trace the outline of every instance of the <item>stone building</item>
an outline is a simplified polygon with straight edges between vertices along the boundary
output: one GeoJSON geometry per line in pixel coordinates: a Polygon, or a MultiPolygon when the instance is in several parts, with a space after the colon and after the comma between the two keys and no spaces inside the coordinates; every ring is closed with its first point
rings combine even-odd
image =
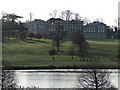
{"type": "Polygon", "coordinates": [[[95,21],[95,22],[87,24],[88,25],[84,26],[83,32],[84,32],[86,38],[107,38],[107,25],[101,22],[95,21]]]}
{"type": "Polygon", "coordinates": [[[96,22],[90,23],[84,26],[83,25],[83,21],[74,21],[76,20],[66,21],[59,18],[50,18],[49,20],[45,21],[44,21],[40,19],[35,19],[34,21],[30,22],[29,21],[28,28],[28,33],[32,32],[36,34],[37,33],[42,33],[40,34],[51,31],[55,31],[56,29],[56,25],[59,24],[63,25],[64,32],[65,30],[67,33],[67,37],[72,37],[72,36],[76,31],[81,30],[83,31],[86,38],[107,38],[107,25],[101,22],[96,22]]]}
{"type": "Polygon", "coordinates": [[[35,19],[35,20],[28,23],[28,33],[32,33],[31,32],[36,34],[37,33],[42,33],[40,34],[47,32],[48,32],[48,23],[40,19],[35,19]]]}
{"type": "Polygon", "coordinates": [[[67,33],[67,37],[72,37],[72,36],[76,31],[84,29],[83,28],[83,21],[77,21],[73,20],[69,21],[65,21],[59,18],[54,19],[56,18],[52,18],[47,21],[49,25],[49,30],[51,31],[55,31],[56,29],[56,25],[59,24],[63,25],[64,31],[68,32],[67,33]]]}

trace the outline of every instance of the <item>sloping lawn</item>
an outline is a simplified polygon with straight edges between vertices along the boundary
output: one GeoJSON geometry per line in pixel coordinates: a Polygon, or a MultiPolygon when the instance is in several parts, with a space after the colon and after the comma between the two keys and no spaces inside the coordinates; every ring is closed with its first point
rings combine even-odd
{"type": "MultiPolygon", "coordinates": [[[[61,44],[60,53],[59,51],[57,55],[55,55],[55,59],[56,60],[52,61],[52,56],[50,56],[48,52],[49,52],[50,49],[55,48],[52,43],[52,40],[48,39],[48,40],[41,39],[39,42],[35,39],[32,40],[20,41],[16,39],[11,39],[3,42],[3,62],[7,64],[7,65],[16,66],[35,66],[33,67],[40,66],[68,66],[66,65],[73,66],[85,65],[89,64],[87,63],[92,61],[89,60],[89,61],[80,61],[80,58],[78,56],[74,56],[74,58],[72,61],[71,55],[68,54],[70,49],[70,47],[72,43],[71,41],[65,41],[61,44]]],[[[115,39],[91,39],[87,40],[89,44],[90,48],[89,49],[90,57],[88,58],[93,59],[93,58],[99,61],[98,62],[98,63],[104,65],[109,65],[113,66],[117,65],[117,62],[111,60],[111,58],[115,56],[117,53],[118,45],[118,41],[115,39]]],[[[77,47],[76,50],[77,52],[77,47]]]]}

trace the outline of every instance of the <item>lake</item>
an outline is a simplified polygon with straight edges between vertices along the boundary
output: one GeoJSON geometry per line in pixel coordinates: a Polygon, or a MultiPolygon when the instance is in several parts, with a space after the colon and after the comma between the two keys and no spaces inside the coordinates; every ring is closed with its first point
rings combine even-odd
{"type": "MultiPolygon", "coordinates": [[[[41,88],[78,88],[78,78],[81,74],[81,69],[46,69],[48,70],[44,69],[46,70],[42,69],[44,70],[16,70],[15,73],[15,78],[17,82],[17,85],[22,86],[26,88],[27,87],[33,87],[33,86],[41,88]]],[[[118,70],[116,69],[112,70],[107,71],[110,72],[111,72],[110,77],[111,84],[115,87],[119,88],[118,87],[118,76],[120,77],[119,73],[118,75],[118,70]]]]}

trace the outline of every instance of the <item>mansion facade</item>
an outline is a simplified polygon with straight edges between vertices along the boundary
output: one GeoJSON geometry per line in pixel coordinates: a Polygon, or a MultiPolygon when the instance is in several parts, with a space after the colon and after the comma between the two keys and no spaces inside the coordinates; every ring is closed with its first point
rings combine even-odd
{"type": "Polygon", "coordinates": [[[96,22],[96,21],[92,23],[90,23],[84,26],[84,30],[83,31],[85,35],[86,38],[107,38],[107,32],[108,28],[107,25],[101,22],[96,22]]]}
{"type": "Polygon", "coordinates": [[[61,24],[63,27],[64,31],[68,32],[67,33],[67,37],[72,37],[72,36],[76,31],[81,30],[82,30],[82,31],[84,34],[86,38],[107,38],[107,25],[101,22],[96,22],[90,23],[84,26],[83,25],[83,21],[77,21],[73,20],[69,21],[65,21],[59,18],[50,18],[49,20],[45,21],[44,21],[40,19],[35,19],[35,20],[28,23],[28,33],[32,33],[31,32],[36,34],[37,33],[41,33],[41,34],[46,32],[53,31],[57,30],[56,27],[57,24],[61,24]]]}

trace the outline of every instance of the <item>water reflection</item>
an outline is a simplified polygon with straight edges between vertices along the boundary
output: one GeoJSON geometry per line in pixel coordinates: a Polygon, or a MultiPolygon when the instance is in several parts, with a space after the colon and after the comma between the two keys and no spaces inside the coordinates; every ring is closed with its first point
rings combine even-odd
{"type": "Polygon", "coordinates": [[[1,72],[0,74],[2,77],[1,81],[2,81],[0,84],[1,87],[2,85],[2,90],[6,90],[8,88],[16,88],[16,84],[15,75],[13,71],[6,70],[2,70],[2,74],[1,72]]]}
{"type": "Polygon", "coordinates": [[[102,89],[103,88],[109,88],[113,87],[111,84],[109,77],[110,79],[110,72],[109,74],[107,69],[83,69],[84,73],[80,74],[82,75],[78,77],[78,81],[79,83],[78,87],[87,88],[93,88],[91,89],[95,88],[97,90],[100,88],[102,89]]]}
{"type": "Polygon", "coordinates": [[[42,88],[54,88],[52,87],[59,88],[66,88],[64,87],[68,88],[71,88],[77,84],[77,78],[74,76],[78,76],[77,73],[62,73],[48,72],[50,73],[46,72],[42,72],[32,73],[26,73],[28,74],[24,73],[16,72],[16,76],[18,79],[18,85],[24,86],[25,87],[30,86],[28,87],[34,86],[42,88]]]}
{"type": "MultiPolygon", "coordinates": [[[[53,69],[51,70],[23,70],[15,71],[15,73],[17,80],[17,85],[25,87],[31,87],[33,86],[43,88],[77,88],[78,82],[79,84],[78,79],[78,77],[82,75],[82,70],[80,69],[68,69],[70,70],[66,69],[53,69]]],[[[117,70],[110,70],[107,72],[111,72],[110,77],[111,84],[115,86],[113,87],[118,87],[118,77],[117,70]]]]}

